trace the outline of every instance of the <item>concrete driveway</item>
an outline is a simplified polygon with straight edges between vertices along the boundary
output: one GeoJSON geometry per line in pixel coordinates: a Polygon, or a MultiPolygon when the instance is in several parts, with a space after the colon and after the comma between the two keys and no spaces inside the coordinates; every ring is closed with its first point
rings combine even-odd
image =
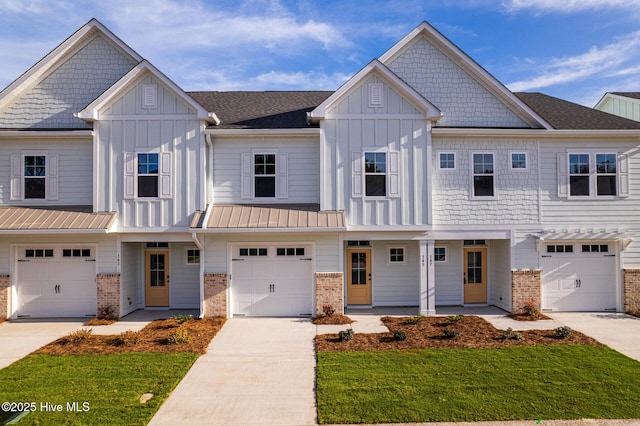
{"type": "Polygon", "coordinates": [[[201,356],[148,424],[152,426],[171,425],[316,425],[315,386],[315,362],[314,339],[317,327],[307,319],[281,318],[230,318],[209,346],[207,354],[201,356]]]}
{"type": "Polygon", "coordinates": [[[82,328],[83,319],[78,319],[66,320],[27,320],[7,321],[0,324],[0,368],[3,368],[54,340],[66,335],[75,330],[82,328]]]}
{"type": "Polygon", "coordinates": [[[557,321],[593,338],[615,350],[636,360],[640,361],[640,341],[637,337],[640,336],[640,318],[621,313],[597,312],[590,313],[576,312],[551,313],[545,312],[546,315],[557,321]]]}

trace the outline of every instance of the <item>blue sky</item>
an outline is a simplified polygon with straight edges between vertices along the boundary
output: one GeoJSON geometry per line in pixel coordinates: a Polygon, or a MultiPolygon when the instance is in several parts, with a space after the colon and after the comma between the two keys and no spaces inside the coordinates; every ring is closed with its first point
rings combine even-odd
{"type": "Polygon", "coordinates": [[[513,91],[538,91],[592,107],[606,91],[640,91],[640,0],[398,0],[380,1],[358,0],[245,0],[120,0],[98,1],[68,0],[0,0],[0,87],[6,86],[93,17],[97,18],[126,43],[186,90],[334,90],[374,58],[378,57],[425,19],[513,91]]]}

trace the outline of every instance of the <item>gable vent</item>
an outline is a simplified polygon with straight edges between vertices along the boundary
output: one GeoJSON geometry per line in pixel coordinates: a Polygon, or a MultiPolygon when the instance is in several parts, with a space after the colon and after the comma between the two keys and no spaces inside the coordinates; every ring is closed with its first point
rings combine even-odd
{"type": "Polygon", "coordinates": [[[153,84],[144,84],[143,87],[143,108],[157,108],[157,85],[153,84]]]}
{"type": "Polygon", "coordinates": [[[383,85],[380,83],[371,83],[369,86],[369,102],[370,106],[383,106],[383,85]]]}

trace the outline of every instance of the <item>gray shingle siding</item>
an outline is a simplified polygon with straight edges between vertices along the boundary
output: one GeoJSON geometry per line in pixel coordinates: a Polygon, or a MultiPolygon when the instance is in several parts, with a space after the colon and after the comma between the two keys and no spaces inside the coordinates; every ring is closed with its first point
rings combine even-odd
{"type": "Polygon", "coordinates": [[[91,128],[91,125],[73,116],[96,98],[136,65],[119,52],[115,47],[99,35],[69,58],[39,84],[20,97],[18,101],[0,115],[0,128],[41,129],[74,129],[91,128]]]}

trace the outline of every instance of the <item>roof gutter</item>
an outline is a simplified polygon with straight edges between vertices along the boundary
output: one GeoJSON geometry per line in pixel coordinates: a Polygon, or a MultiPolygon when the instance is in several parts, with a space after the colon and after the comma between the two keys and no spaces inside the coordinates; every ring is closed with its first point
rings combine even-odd
{"type": "Polygon", "coordinates": [[[460,137],[464,136],[477,137],[499,137],[538,138],[543,137],[572,138],[576,137],[585,138],[600,138],[604,137],[611,138],[623,138],[636,137],[640,136],[640,129],[627,129],[581,130],[567,129],[563,130],[531,129],[507,129],[485,128],[443,128],[433,127],[432,132],[433,136],[448,137],[460,137]]]}

